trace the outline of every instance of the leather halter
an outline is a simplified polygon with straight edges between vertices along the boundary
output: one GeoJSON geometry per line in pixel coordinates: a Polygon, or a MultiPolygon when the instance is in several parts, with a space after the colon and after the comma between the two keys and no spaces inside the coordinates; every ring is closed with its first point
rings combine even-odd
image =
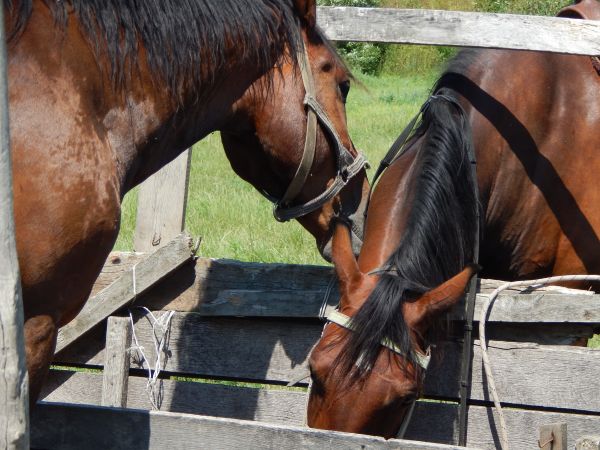
{"type": "MultiPolygon", "coordinates": [[[[354,331],[355,329],[352,324],[352,318],[335,309],[329,312],[326,316],[326,320],[344,328],[350,331],[354,331]]],[[[428,368],[431,356],[431,350],[429,346],[425,354],[418,351],[414,351],[419,366],[425,370],[428,368]]],[[[388,339],[383,339],[380,344],[388,349],[401,356],[407,356],[404,352],[392,342],[388,339]]]]}
{"type": "Polygon", "coordinates": [[[342,188],[368,164],[364,156],[359,152],[356,157],[344,146],[331,121],[326,113],[316,99],[315,83],[310,68],[308,54],[306,48],[302,42],[302,49],[298,51],[297,58],[305,90],[304,104],[307,109],[307,127],[303,155],[299,166],[294,176],[282,198],[278,200],[263,192],[265,196],[274,203],[273,214],[277,221],[284,222],[303,216],[319,208],[338,194],[342,188]],[[337,164],[337,173],[335,178],[328,188],[320,195],[300,205],[291,206],[291,202],[299,195],[305,184],[313,164],[316,150],[317,128],[318,122],[333,141],[337,164]]]}

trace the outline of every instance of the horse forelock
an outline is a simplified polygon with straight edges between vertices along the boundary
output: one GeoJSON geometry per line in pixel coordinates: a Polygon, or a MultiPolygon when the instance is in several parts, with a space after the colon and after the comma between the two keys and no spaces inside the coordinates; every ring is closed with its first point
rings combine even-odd
{"type": "MultiPolygon", "coordinates": [[[[435,100],[427,109],[415,134],[424,138],[413,142],[417,151],[415,162],[417,170],[411,171],[414,175],[412,201],[404,232],[399,245],[388,260],[375,288],[353,318],[352,322],[354,331],[348,334],[336,363],[343,373],[354,380],[364,379],[374,365],[382,348],[381,342],[386,339],[395,344],[405,356],[402,363],[409,363],[415,367],[418,363],[415,353],[410,330],[403,317],[403,303],[412,301],[450,278],[462,270],[466,264],[472,261],[478,207],[473,190],[474,183],[469,160],[469,147],[472,143],[467,118],[457,112],[456,108],[445,100],[435,100]]],[[[451,91],[438,84],[436,92],[452,95],[451,91]]],[[[433,336],[422,337],[429,340],[433,336]]]]}
{"type": "MultiPolygon", "coordinates": [[[[181,100],[183,93],[195,92],[199,98],[216,84],[223,72],[233,62],[242,68],[244,63],[264,74],[274,67],[281,65],[287,54],[294,60],[301,41],[299,23],[290,0],[189,0],[177,2],[173,0],[67,0],[46,2],[54,16],[57,26],[65,27],[72,9],[80,27],[100,62],[103,58],[111,64],[107,69],[116,87],[123,87],[140,62],[140,51],[142,47],[153,79],[158,86],[165,87],[175,99],[181,100]]],[[[8,36],[14,40],[23,32],[32,10],[33,0],[3,0],[11,20],[8,36]]]]}

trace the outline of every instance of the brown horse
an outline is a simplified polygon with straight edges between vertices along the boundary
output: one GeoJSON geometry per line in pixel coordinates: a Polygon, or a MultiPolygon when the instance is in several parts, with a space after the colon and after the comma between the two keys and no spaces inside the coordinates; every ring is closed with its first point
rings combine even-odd
{"type": "Polygon", "coordinates": [[[354,231],[362,235],[362,216],[368,187],[365,172],[347,132],[344,104],[351,78],[343,63],[316,26],[315,0],[193,0],[182,2],[171,0],[122,1],[68,0],[59,2],[36,0],[4,0],[8,36],[9,84],[16,232],[24,301],[26,351],[32,397],[35,401],[53,355],[58,328],[71,320],[82,307],[118,233],[121,201],[125,193],[210,132],[220,129],[225,149],[235,171],[262,192],[279,201],[275,213],[283,220],[295,217],[313,234],[322,253],[327,257],[331,235],[329,223],[334,212],[355,217],[354,231]]]}
{"type": "MultiPolygon", "coordinates": [[[[353,256],[347,228],[340,223],[335,230],[333,256],[341,289],[340,312],[352,319],[334,315],[309,358],[313,382],[308,407],[308,424],[313,427],[380,435],[388,438],[395,436],[421,389],[427,349],[436,327],[435,320],[461,298],[476,267],[472,266],[478,209],[481,214],[481,261],[483,276],[510,280],[527,279],[550,275],[600,273],[600,211],[596,175],[600,170],[600,68],[595,58],[492,50],[467,50],[456,56],[433,89],[434,94],[423,109],[421,121],[402,153],[384,174],[373,194],[366,225],[364,243],[357,262],[353,256]],[[471,169],[470,149],[475,151],[477,162],[477,184],[471,169]],[[474,189],[477,185],[480,201],[478,206],[474,189]]],[[[586,0],[563,10],[562,15],[600,20],[600,3],[586,0]]]]}

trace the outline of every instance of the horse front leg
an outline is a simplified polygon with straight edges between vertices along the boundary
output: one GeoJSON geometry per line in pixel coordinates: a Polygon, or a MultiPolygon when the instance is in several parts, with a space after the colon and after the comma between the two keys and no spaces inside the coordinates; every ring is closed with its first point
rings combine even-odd
{"type": "Polygon", "coordinates": [[[54,319],[48,315],[38,315],[26,319],[24,325],[24,330],[26,357],[27,366],[29,377],[29,389],[30,409],[36,403],[48,373],[49,367],[53,359],[57,336],[58,327],[54,319]]]}

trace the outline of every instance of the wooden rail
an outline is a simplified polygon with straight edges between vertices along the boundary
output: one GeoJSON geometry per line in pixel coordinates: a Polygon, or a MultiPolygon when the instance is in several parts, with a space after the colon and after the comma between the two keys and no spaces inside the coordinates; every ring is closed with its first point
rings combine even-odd
{"type": "Polygon", "coordinates": [[[600,22],[574,19],[535,16],[413,9],[359,8],[350,7],[320,7],[316,19],[330,40],[339,41],[380,42],[410,44],[443,45],[463,47],[476,47],[539,51],[586,55],[600,55],[600,22]]]}
{"type": "Polygon", "coordinates": [[[28,384],[28,378],[26,369],[23,327],[23,311],[19,267],[17,256],[13,207],[12,167],[10,146],[7,71],[7,54],[4,27],[4,10],[0,9],[0,16],[0,409],[0,448],[22,450],[29,449],[28,384]]]}

